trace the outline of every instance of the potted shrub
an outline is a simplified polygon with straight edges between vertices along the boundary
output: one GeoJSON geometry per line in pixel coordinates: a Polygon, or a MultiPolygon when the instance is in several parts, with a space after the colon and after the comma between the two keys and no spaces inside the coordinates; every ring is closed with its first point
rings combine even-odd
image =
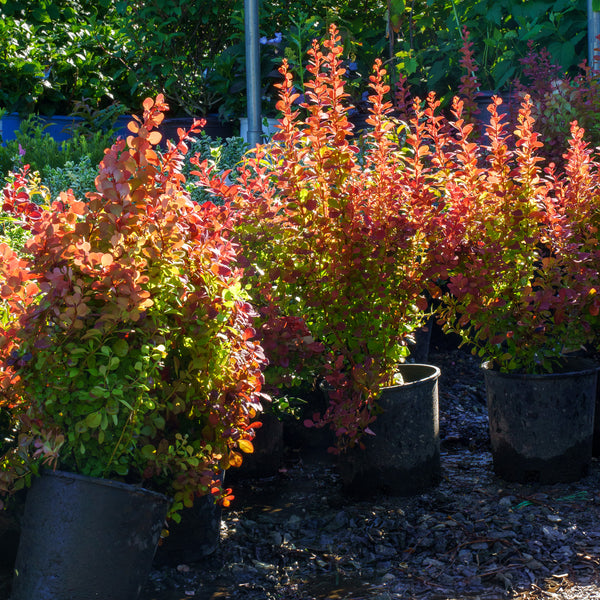
{"type": "MultiPolygon", "coordinates": [[[[362,150],[352,143],[347,98],[338,32],[333,25],[322,51],[315,41],[309,55],[310,80],[304,82],[306,102],[297,109],[292,77],[285,60],[281,69],[280,99],[277,105],[283,116],[272,142],[249,153],[234,186],[210,170],[207,163],[198,162],[200,183],[232,202],[239,212],[236,236],[242,248],[247,277],[257,307],[277,307],[266,314],[302,319],[309,339],[321,345],[320,372],[331,397],[326,411],[308,420],[308,425],[331,426],[337,436],[337,451],[367,445],[372,434],[375,417],[381,410],[381,388],[395,384],[399,365],[407,355],[406,338],[426,319],[427,303],[424,294],[433,266],[433,257],[442,207],[423,185],[424,175],[418,154],[404,152],[397,139],[395,123],[388,117],[392,105],[383,98],[389,89],[384,83],[385,71],[377,61],[371,77],[371,130],[365,138],[362,150]]],[[[429,485],[439,477],[439,449],[436,430],[437,404],[430,398],[429,414],[427,456],[417,458],[414,448],[404,456],[394,455],[394,444],[381,438],[395,463],[385,475],[376,476],[376,466],[365,467],[373,477],[373,490],[384,480],[387,488],[401,487],[405,479],[397,475],[398,469],[412,470],[420,459],[438,465],[428,481],[429,485]]],[[[419,146],[419,130],[408,141],[413,146],[419,146]]],[[[402,424],[395,423],[396,436],[406,434],[402,424]]]]}
{"type": "MultiPolygon", "coordinates": [[[[568,227],[568,238],[571,248],[576,251],[569,254],[576,263],[581,276],[588,286],[587,302],[582,307],[582,311],[588,310],[584,323],[591,323],[591,340],[585,345],[583,354],[597,361],[600,354],[600,299],[595,281],[600,270],[600,165],[595,144],[589,141],[595,139],[596,133],[585,130],[576,121],[571,123],[571,134],[568,140],[567,149],[563,156],[563,177],[554,176],[552,180],[552,192],[556,199],[556,209],[551,213],[553,229],[560,238],[566,223],[568,227]]],[[[594,413],[594,427],[593,456],[600,456],[600,387],[596,394],[596,405],[594,413]]]]}
{"type": "Polygon", "coordinates": [[[199,496],[211,495],[227,504],[231,495],[222,485],[223,470],[242,463],[242,452],[251,452],[256,416],[260,410],[263,352],[253,339],[252,311],[242,287],[234,248],[227,235],[232,220],[228,209],[209,203],[200,206],[190,201],[180,169],[186,146],[183,138],[161,155],[154,148],[161,138],[156,129],[168,108],[161,97],[144,101],[144,117],[130,122],[131,137],[116,142],[106,153],[96,180],[97,191],[81,203],[68,192],[30,224],[32,235],[21,258],[3,243],[1,247],[0,405],[17,425],[18,438],[1,459],[0,492],[9,493],[25,486],[39,473],[29,491],[12,598],[88,596],[92,593],[111,598],[135,599],[148,571],[167,510],[174,519],[199,496]],[[157,523],[137,522],[137,534],[128,536],[125,525],[145,515],[157,517],[157,523]],[[146,509],[137,504],[140,496],[149,496],[156,508],[146,509]],[[111,497],[114,490],[125,491],[136,499],[111,497]],[[53,521],[68,512],[70,524],[53,521]],[[144,545],[147,551],[142,559],[134,549],[144,545]],[[90,527],[102,536],[90,539],[90,527]],[[91,515],[97,520],[91,526],[85,519],[91,515]],[[105,496],[109,507],[99,504],[105,496]]]}
{"type": "MultiPolygon", "coordinates": [[[[560,175],[552,166],[543,177],[537,152],[541,146],[531,115],[531,103],[527,100],[521,105],[514,139],[509,136],[497,109],[501,100],[495,97],[488,129],[489,147],[471,142],[472,126],[464,124],[461,117],[462,102],[454,101],[456,120],[440,142],[437,155],[446,157],[445,169],[435,173],[433,183],[449,200],[446,213],[446,277],[449,293],[445,294],[441,313],[446,331],[458,333],[484,361],[494,468],[499,475],[509,480],[551,482],[577,479],[587,472],[591,458],[592,421],[596,370],[595,364],[577,364],[566,356],[590,340],[599,272],[576,229],[590,224],[582,210],[579,224],[569,217],[574,194],[582,206],[586,201],[580,190],[586,174],[581,164],[560,175]]],[[[573,158],[580,149],[571,151],[573,158]]]]}

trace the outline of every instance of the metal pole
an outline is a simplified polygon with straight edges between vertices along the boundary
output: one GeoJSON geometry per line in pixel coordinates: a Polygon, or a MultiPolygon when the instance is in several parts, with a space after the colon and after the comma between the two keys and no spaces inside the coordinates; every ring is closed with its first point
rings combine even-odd
{"type": "Polygon", "coordinates": [[[600,35],[600,12],[594,11],[594,0],[587,0],[588,26],[588,63],[594,72],[600,70],[600,61],[596,55],[600,53],[600,52],[595,49],[600,47],[600,43],[597,39],[597,36],[600,35]]]}
{"type": "Polygon", "coordinates": [[[246,60],[247,106],[248,128],[248,142],[252,148],[261,141],[262,134],[261,119],[260,60],[259,39],[259,29],[258,0],[244,0],[245,12],[245,38],[246,60]]]}

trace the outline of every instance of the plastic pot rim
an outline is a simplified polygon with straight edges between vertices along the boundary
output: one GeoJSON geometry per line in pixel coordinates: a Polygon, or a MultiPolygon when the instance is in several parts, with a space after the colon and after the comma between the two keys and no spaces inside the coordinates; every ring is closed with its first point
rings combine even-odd
{"type": "Polygon", "coordinates": [[[490,376],[500,378],[505,378],[525,380],[545,380],[563,378],[566,376],[582,376],[591,375],[600,371],[600,365],[590,359],[586,358],[566,357],[564,363],[565,368],[559,371],[543,373],[530,373],[502,372],[493,368],[492,361],[486,361],[481,364],[481,368],[486,376],[490,376]],[[576,367],[580,364],[580,368],[576,367]]]}

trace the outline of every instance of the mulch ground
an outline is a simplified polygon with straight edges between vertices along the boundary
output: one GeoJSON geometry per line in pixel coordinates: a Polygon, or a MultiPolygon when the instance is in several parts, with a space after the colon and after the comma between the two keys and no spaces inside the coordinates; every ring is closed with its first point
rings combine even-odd
{"type": "Polygon", "coordinates": [[[507,598],[530,600],[546,598],[569,600],[600,600],[600,463],[594,460],[589,476],[575,483],[546,486],[505,483],[494,475],[487,429],[487,418],[482,377],[476,359],[459,350],[446,351],[442,348],[432,353],[429,362],[441,366],[440,415],[443,481],[427,493],[409,498],[377,497],[367,501],[357,501],[344,495],[334,462],[322,448],[288,448],[286,468],[274,477],[236,482],[234,489],[237,497],[231,509],[223,512],[220,547],[214,555],[199,562],[154,569],[142,600],[204,599],[359,600],[365,599],[488,600],[507,598]]]}

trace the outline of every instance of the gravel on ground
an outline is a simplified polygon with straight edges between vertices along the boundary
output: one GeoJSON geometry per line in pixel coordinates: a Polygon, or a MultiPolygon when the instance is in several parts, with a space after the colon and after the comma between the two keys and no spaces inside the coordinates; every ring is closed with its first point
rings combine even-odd
{"type": "Polygon", "coordinates": [[[440,428],[443,480],[434,490],[409,498],[378,496],[370,500],[354,500],[343,494],[333,458],[322,448],[288,448],[284,467],[275,476],[236,481],[233,506],[223,512],[219,550],[200,562],[154,568],[141,600],[225,599],[254,600],[383,600],[402,599],[437,600],[542,600],[600,600],[600,463],[594,460],[589,475],[576,483],[553,485],[529,485],[504,482],[494,475],[489,443],[483,379],[476,359],[462,350],[441,351],[431,353],[429,363],[441,366],[440,397],[440,428]]]}

